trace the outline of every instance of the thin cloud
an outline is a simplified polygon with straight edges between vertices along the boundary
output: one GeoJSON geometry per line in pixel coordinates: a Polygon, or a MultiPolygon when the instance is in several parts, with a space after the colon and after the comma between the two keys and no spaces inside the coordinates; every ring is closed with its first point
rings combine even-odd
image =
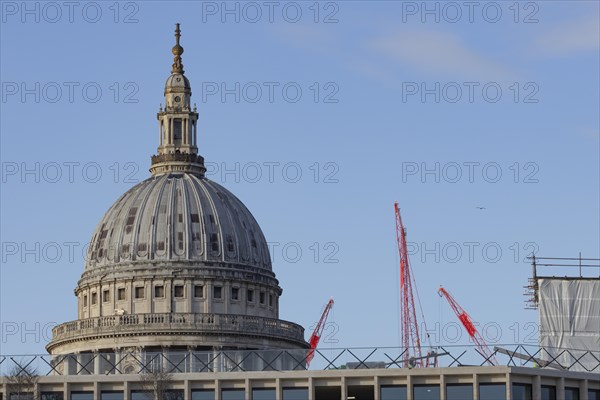
{"type": "Polygon", "coordinates": [[[557,26],[553,29],[546,32],[535,40],[535,51],[543,55],[553,57],[563,57],[585,52],[597,52],[600,48],[600,21],[595,17],[588,17],[578,21],[574,21],[557,26]]]}
{"type": "Polygon", "coordinates": [[[509,79],[513,74],[508,68],[471,49],[457,36],[448,32],[424,31],[415,31],[411,32],[398,32],[372,41],[371,48],[380,54],[410,67],[434,74],[464,79],[486,79],[495,81],[509,79]]]}

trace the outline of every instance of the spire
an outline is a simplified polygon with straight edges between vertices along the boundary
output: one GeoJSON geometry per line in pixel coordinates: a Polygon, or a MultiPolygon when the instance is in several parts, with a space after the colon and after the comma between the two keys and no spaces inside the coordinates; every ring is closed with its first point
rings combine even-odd
{"type": "Polygon", "coordinates": [[[166,80],[164,95],[164,108],[160,107],[157,116],[159,124],[159,141],[158,154],[153,156],[150,170],[153,176],[168,173],[190,173],[203,176],[205,171],[204,160],[198,153],[197,142],[197,126],[198,114],[195,106],[191,108],[191,86],[184,74],[181,56],[184,51],[180,44],[181,31],[179,22],[177,23],[175,33],[176,43],[172,50],[174,58],[171,74],[166,80]]]}
{"type": "Polygon", "coordinates": [[[174,56],[174,63],[172,66],[172,73],[179,73],[183,74],[184,73],[182,61],[181,56],[183,54],[184,50],[182,46],[180,46],[180,38],[181,36],[180,25],[181,24],[177,23],[175,32],[176,42],[175,46],[171,49],[174,56]]]}

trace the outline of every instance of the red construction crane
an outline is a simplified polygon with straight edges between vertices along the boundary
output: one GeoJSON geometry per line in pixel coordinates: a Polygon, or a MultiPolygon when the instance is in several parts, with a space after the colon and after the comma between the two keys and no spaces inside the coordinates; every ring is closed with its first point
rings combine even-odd
{"type": "Polygon", "coordinates": [[[396,233],[400,263],[400,306],[402,337],[402,344],[404,352],[404,367],[420,367],[427,366],[421,353],[421,347],[418,324],[415,308],[413,293],[413,280],[411,273],[407,249],[406,236],[406,232],[402,221],[397,201],[394,205],[396,221],[396,233]]]}
{"type": "Polygon", "coordinates": [[[317,347],[324,329],[327,318],[329,313],[331,309],[334,304],[333,298],[331,298],[327,304],[317,325],[309,340],[310,348],[307,355],[306,360],[306,368],[308,368],[314,356],[314,353],[317,347]]]}
{"type": "Polygon", "coordinates": [[[440,297],[444,296],[471,338],[475,344],[481,355],[485,357],[487,362],[491,365],[497,365],[498,363],[492,352],[476,329],[470,317],[466,312],[446,290],[441,286],[438,291],[440,297]]]}

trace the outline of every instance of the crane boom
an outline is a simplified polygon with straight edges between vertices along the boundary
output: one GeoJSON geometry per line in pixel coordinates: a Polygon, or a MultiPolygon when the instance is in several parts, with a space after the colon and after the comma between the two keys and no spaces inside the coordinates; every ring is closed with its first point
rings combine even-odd
{"type": "Polygon", "coordinates": [[[410,267],[407,248],[406,237],[406,232],[402,221],[397,201],[394,205],[396,221],[396,237],[398,246],[400,265],[400,305],[402,340],[402,345],[405,352],[404,363],[404,367],[424,366],[423,359],[421,352],[421,347],[418,324],[415,307],[413,293],[413,280],[410,267]]]}
{"type": "Polygon", "coordinates": [[[330,311],[334,304],[333,298],[331,298],[326,305],[321,317],[318,323],[309,340],[310,349],[307,354],[306,359],[306,367],[308,368],[314,356],[314,352],[316,349],[320,340],[327,319],[330,311]]]}
{"type": "Polygon", "coordinates": [[[467,313],[457,302],[451,294],[442,287],[440,287],[437,294],[446,298],[450,306],[460,321],[475,344],[480,353],[486,358],[486,362],[493,366],[498,364],[493,352],[489,348],[475,327],[470,317],[467,313]]]}

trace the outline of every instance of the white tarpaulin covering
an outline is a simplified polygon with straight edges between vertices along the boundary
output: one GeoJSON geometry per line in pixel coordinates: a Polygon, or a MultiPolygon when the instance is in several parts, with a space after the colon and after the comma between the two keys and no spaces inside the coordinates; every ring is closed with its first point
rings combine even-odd
{"type": "Polygon", "coordinates": [[[540,345],[543,349],[540,358],[550,360],[556,356],[556,362],[572,370],[600,372],[600,279],[572,278],[538,278],[539,289],[540,345]]]}

